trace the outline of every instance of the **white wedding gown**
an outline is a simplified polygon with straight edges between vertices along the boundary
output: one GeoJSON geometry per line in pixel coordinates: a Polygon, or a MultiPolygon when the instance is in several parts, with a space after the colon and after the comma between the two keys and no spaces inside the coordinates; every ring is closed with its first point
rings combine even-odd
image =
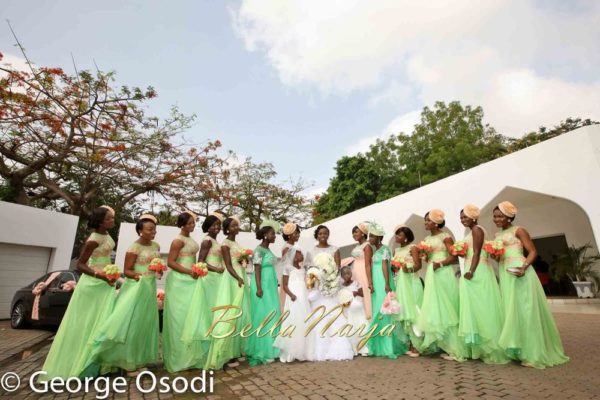
{"type": "MultiPolygon", "coordinates": [[[[337,310],[329,316],[324,318],[311,330],[307,336],[307,359],[311,361],[344,360],[349,360],[353,359],[354,353],[351,341],[347,336],[331,336],[340,329],[343,325],[348,323],[346,318],[343,313],[334,321],[321,338],[321,331],[330,321],[333,315],[337,315],[337,310]]],[[[336,296],[329,297],[325,296],[316,288],[309,290],[308,296],[311,306],[311,310],[314,310],[321,305],[325,307],[327,313],[339,304],[336,296]]],[[[322,313],[318,311],[308,322],[308,327],[322,313]]]]}

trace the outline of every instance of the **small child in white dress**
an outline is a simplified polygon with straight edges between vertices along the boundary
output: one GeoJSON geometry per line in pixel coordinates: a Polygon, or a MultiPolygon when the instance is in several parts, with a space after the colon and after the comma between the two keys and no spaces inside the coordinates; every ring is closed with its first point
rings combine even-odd
{"type": "Polygon", "coordinates": [[[352,292],[354,297],[350,305],[346,310],[347,314],[348,323],[352,325],[352,332],[358,332],[350,338],[355,355],[368,356],[368,349],[366,343],[362,348],[358,349],[358,345],[362,338],[359,333],[367,333],[369,326],[365,313],[363,299],[363,290],[359,283],[352,279],[352,270],[350,266],[345,266],[341,268],[342,287],[352,292]]]}

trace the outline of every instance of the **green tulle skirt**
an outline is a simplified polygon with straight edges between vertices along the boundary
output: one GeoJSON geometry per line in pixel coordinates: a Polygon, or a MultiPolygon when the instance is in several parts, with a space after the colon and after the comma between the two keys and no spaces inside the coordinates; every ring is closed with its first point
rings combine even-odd
{"type": "MultiPolygon", "coordinates": [[[[372,335],[367,344],[368,348],[368,354],[371,356],[386,357],[394,359],[403,354],[408,350],[408,337],[405,333],[403,328],[399,322],[395,320],[396,316],[381,313],[380,309],[387,295],[385,288],[385,279],[380,262],[374,264],[372,278],[374,291],[371,295],[371,299],[373,319],[369,329],[372,335]]],[[[394,292],[395,286],[392,281],[390,286],[394,292]]]]}
{"type": "MultiPolygon", "coordinates": [[[[200,369],[204,367],[207,359],[209,340],[187,341],[182,340],[183,332],[188,314],[194,315],[205,319],[200,325],[207,329],[210,321],[210,315],[207,302],[202,297],[197,301],[193,299],[197,284],[197,280],[188,275],[172,270],[167,275],[163,316],[163,356],[165,368],[171,373],[194,368],[200,369]]],[[[200,290],[202,296],[204,291],[200,290]]]]}
{"type": "Polygon", "coordinates": [[[40,377],[40,382],[57,377],[64,379],[81,376],[89,356],[88,341],[92,338],[100,325],[109,315],[113,307],[116,296],[114,287],[108,285],[105,281],[91,277],[87,275],[82,275],[76,286],[42,369],[48,374],[40,377]]]}
{"type": "Polygon", "coordinates": [[[422,346],[423,340],[423,336],[418,336],[413,328],[416,323],[420,310],[423,299],[423,285],[417,273],[406,273],[399,271],[395,279],[396,287],[395,292],[398,303],[401,305],[401,312],[397,315],[393,316],[394,320],[400,323],[401,327],[409,338],[414,348],[421,352],[425,351],[422,346]]]}
{"type": "Polygon", "coordinates": [[[525,275],[519,278],[506,271],[506,268],[519,267],[523,264],[519,259],[512,264],[506,263],[500,266],[500,286],[505,318],[504,324],[499,340],[499,344],[511,358],[518,360],[538,368],[549,367],[567,362],[569,358],[565,355],[560,336],[553,317],[549,309],[546,297],[535,271],[530,266],[526,271],[525,275]]]}
{"type": "Polygon", "coordinates": [[[127,278],[121,288],[110,316],[103,322],[91,344],[90,359],[84,376],[91,376],[118,368],[130,371],[135,370],[149,364],[158,362],[158,348],[159,328],[156,292],[156,282],[154,276],[149,275],[140,277],[139,281],[127,278]]]}
{"type": "MultiPolygon", "coordinates": [[[[186,346],[190,347],[200,346],[205,360],[210,344],[210,329],[212,321],[211,314],[206,306],[197,307],[193,306],[188,308],[181,333],[181,342],[186,346]]],[[[204,277],[197,279],[194,285],[190,303],[194,305],[207,303],[205,291],[204,277]]]]}
{"type": "Polygon", "coordinates": [[[203,283],[205,295],[206,300],[209,307],[209,311],[216,306],[222,281],[225,276],[228,272],[219,273],[211,271],[209,271],[207,276],[201,278],[203,283]]]}
{"type": "Polygon", "coordinates": [[[498,344],[503,322],[503,313],[499,289],[495,274],[491,266],[481,263],[477,268],[471,280],[461,278],[459,282],[460,302],[460,320],[458,333],[466,346],[467,358],[480,359],[489,364],[503,364],[510,361],[498,344]]]}
{"type": "Polygon", "coordinates": [[[458,335],[459,315],[459,293],[457,280],[452,266],[446,266],[434,271],[431,261],[427,267],[422,307],[416,325],[423,334],[422,348],[430,352],[435,351],[438,347],[460,361],[466,359],[467,353],[466,347],[458,335]]]}
{"type": "Polygon", "coordinates": [[[279,331],[279,327],[276,327],[272,332],[270,331],[280,317],[280,310],[276,271],[273,267],[265,268],[264,266],[261,271],[261,284],[263,292],[262,299],[256,296],[257,289],[255,275],[252,275],[250,290],[250,300],[252,313],[251,317],[252,325],[252,334],[246,339],[246,353],[250,366],[264,364],[279,357],[280,350],[272,345],[279,331]],[[268,315],[273,313],[273,317],[266,323],[268,315]],[[259,332],[255,332],[260,326],[261,328],[259,332]]]}
{"type": "MultiPolygon", "coordinates": [[[[242,355],[244,340],[239,334],[243,327],[251,323],[250,304],[250,292],[247,285],[239,286],[237,280],[232,277],[227,271],[222,279],[221,286],[216,301],[216,306],[232,306],[232,308],[219,310],[213,313],[213,323],[215,323],[212,335],[209,354],[205,369],[221,369],[226,362],[242,355]]],[[[235,272],[240,276],[244,277],[246,273],[243,267],[238,267],[235,272]]]]}

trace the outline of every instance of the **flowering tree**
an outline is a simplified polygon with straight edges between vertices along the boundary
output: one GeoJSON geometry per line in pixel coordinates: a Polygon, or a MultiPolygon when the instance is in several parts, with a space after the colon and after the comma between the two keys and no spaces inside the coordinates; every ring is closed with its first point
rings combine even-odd
{"type": "Polygon", "coordinates": [[[0,184],[0,198],[22,204],[53,208],[82,217],[82,225],[91,210],[102,204],[109,204],[117,209],[117,220],[129,220],[130,216],[156,203],[165,223],[170,223],[174,214],[186,206],[205,216],[217,209],[241,216],[246,229],[254,229],[264,217],[308,223],[309,205],[301,193],[307,186],[303,181],[275,182],[276,173],[271,163],[254,164],[249,158],[239,163],[232,151],[225,157],[218,157],[217,152],[221,145],[219,140],[210,141],[200,146],[193,146],[182,135],[191,127],[195,117],[183,115],[175,107],[168,118],[161,119],[146,115],[144,105],[158,94],[153,88],[115,87],[114,73],[79,71],[71,75],[59,68],[37,67],[31,62],[17,41],[27,65],[25,71],[3,63],[0,52],[0,184]],[[154,201],[158,195],[162,200],[154,201]]]}
{"type": "Polygon", "coordinates": [[[221,163],[215,152],[220,145],[219,141],[210,142],[200,148],[191,146],[181,135],[193,122],[195,116],[185,116],[173,107],[170,117],[163,119],[147,116],[142,107],[146,101],[156,97],[156,92],[151,86],[146,89],[123,87],[116,89],[114,85],[114,73],[80,71],[71,76],[60,68],[34,67],[23,51],[29,69],[25,71],[16,69],[7,64],[0,65],[0,173],[8,189],[7,199],[23,205],[42,200],[75,215],[86,215],[107,194],[116,201],[112,204],[117,210],[140,196],[151,193],[180,202],[191,195],[195,188],[188,184],[190,179],[199,184],[209,180],[213,169],[221,163]]]}
{"type": "Polygon", "coordinates": [[[196,185],[195,195],[188,199],[194,204],[190,207],[198,211],[199,215],[208,215],[210,211],[220,210],[229,215],[239,215],[244,230],[255,230],[264,218],[272,218],[282,222],[289,220],[308,225],[310,221],[310,204],[307,199],[302,193],[309,185],[301,179],[291,180],[283,182],[276,181],[277,173],[271,163],[254,163],[251,158],[247,158],[242,161],[238,160],[234,154],[230,152],[229,157],[222,159],[215,163],[217,167],[212,170],[209,179],[201,182],[196,185]]]}
{"type": "Polygon", "coordinates": [[[290,220],[307,226],[310,222],[310,204],[307,199],[302,193],[309,185],[301,179],[291,179],[285,182],[275,182],[277,174],[272,163],[253,163],[250,157],[241,162],[231,170],[232,185],[230,206],[233,213],[239,213],[243,220],[247,223],[250,230],[256,229],[264,218],[271,218],[283,222],[290,220]]]}

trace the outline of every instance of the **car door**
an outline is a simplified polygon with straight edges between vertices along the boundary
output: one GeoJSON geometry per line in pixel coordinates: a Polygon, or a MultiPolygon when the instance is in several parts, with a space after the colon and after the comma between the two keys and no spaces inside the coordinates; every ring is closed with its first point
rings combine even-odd
{"type": "Polygon", "coordinates": [[[55,279],[54,279],[47,291],[46,295],[48,298],[48,316],[47,314],[48,321],[56,324],[60,324],[69,302],[72,295],[72,291],[67,291],[63,289],[63,285],[68,281],[75,280],[73,273],[69,272],[63,272],[55,279]]]}

